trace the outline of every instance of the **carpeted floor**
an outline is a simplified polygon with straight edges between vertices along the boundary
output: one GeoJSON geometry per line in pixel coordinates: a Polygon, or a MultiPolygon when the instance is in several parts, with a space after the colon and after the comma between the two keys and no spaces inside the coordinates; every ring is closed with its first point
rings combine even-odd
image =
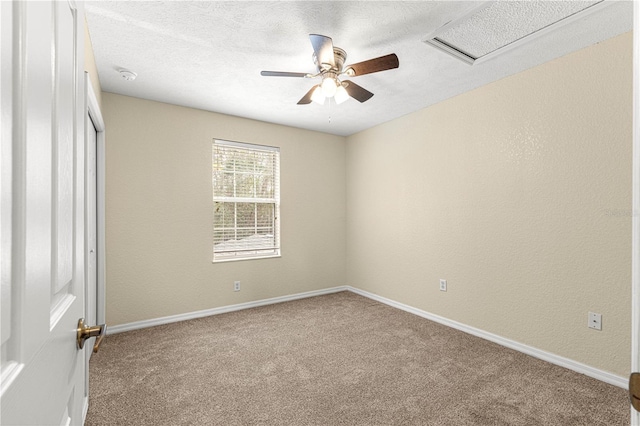
{"type": "Polygon", "coordinates": [[[90,363],[90,407],[85,425],[471,425],[629,425],[627,391],[348,292],[333,294],[161,326],[109,336],[90,363]]]}

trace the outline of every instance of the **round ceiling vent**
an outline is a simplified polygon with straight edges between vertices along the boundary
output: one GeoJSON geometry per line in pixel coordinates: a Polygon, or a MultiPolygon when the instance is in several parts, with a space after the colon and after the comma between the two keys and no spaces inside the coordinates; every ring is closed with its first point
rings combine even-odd
{"type": "Polygon", "coordinates": [[[118,71],[123,79],[127,81],[132,81],[136,79],[137,75],[135,72],[125,69],[121,69],[118,71]]]}

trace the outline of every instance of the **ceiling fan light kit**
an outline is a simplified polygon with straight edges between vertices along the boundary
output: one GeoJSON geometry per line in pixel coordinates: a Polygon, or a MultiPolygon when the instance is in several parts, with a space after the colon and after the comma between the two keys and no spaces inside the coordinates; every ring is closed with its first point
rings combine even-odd
{"type": "Polygon", "coordinates": [[[383,71],[400,67],[397,55],[391,54],[350,65],[345,68],[344,63],[347,57],[346,53],[342,48],[334,47],[331,37],[315,34],[309,34],[310,40],[314,50],[312,58],[314,63],[317,67],[317,74],[312,74],[296,72],[262,71],[261,76],[321,78],[321,83],[313,87],[298,101],[299,106],[315,102],[323,105],[326,98],[334,98],[337,104],[341,104],[351,97],[362,103],[371,98],[373,93],[347,80],[340,82],[340,75],[351,77],[383,71]]]}

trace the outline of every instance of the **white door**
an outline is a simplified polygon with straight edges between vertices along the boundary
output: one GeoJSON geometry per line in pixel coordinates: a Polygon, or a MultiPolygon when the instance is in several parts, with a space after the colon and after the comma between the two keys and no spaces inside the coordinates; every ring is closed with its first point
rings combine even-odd
{"type": "Polygon", "coordinates": [[[85,180],[83,78],[83,38],[84,12],[72,1],[1,2],[0,6],[1,80],[1,182],[1,240],[2,334],[0,400],[0,424],[83,424],[85,373],[85,353],[76,347],[76,325],[84,312],[85,236],[84,205],[85,180]]]}

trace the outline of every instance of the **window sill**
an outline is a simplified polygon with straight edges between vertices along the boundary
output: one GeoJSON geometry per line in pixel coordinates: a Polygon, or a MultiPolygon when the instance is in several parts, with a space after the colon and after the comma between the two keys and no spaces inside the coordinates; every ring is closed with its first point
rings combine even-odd
{"type": "Polygon", "coordinates": [[[259,256],[251,257],[232,258],[226,259],[214,259],[212,262],[213,264],[220,263],[235,262],[240,261],[257,260],[275,258],[280,258],[282,254],[278,254],[276,255],[259,256]]]}

